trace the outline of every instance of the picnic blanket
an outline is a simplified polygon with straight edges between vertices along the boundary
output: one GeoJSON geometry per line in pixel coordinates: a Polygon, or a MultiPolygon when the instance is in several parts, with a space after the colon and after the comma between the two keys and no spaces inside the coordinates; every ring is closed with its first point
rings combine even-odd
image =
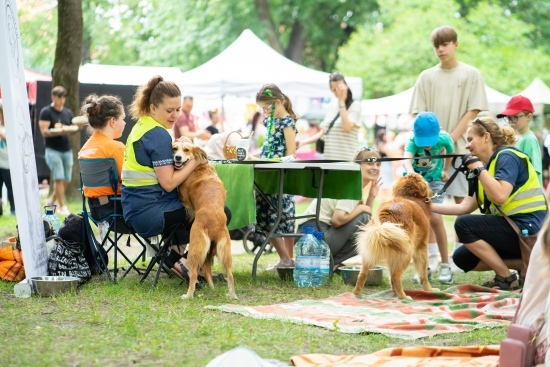
{"type": "Polygon", "coordinates": [[[407,347],[387,348],[371,354],[365,355],[342,355],[310,354],[295,356],[291,357],[291,362],[298,367],[314,367],[347,366],[362,367],[360,366],[387,367],[433,367],[437,366],[446,367],[454,366],[467,367],[496,367],[499,357],[499,346],[467,346],[463,347],[459,346],[443,347],[420,346],[418,347],[407,347]]]}
{"type": "Polygon", "coordinates": [[[406,294],[412,297],[414,301],[397,299],[391,290],[381,292],[359,299],[353,293],[345,293],[330,298],[317,300],[301,300],[289,303],[264,306],[247,306],[228,304],[217,306],[205,306],[208,308],[235,313],[250,317],[262,319],[277,319],[283,321],[313,325],[345,333],[357,333],[368,332],[379,333],[393,337],[411,340],[446,333],[463,332],[481,328],[489,328],[509,325],[519,301],[520,293],[502,291],[469,284],[451,287],[443,292],[428,292],[420,290],[405,290],[406,294]]]}

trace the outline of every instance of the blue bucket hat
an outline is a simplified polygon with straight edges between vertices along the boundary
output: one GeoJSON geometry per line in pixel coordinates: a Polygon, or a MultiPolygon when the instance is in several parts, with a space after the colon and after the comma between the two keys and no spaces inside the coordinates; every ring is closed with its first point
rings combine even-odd
{"type": "Polygon", "coordinates": [[[416,117],[413,127],[415,144],[421,147],[429,146],[433,146],[437,143],[439,136],[440,131],[440,127],[438,119],[436,115],[432,112],[420,112],[416,117]]]}

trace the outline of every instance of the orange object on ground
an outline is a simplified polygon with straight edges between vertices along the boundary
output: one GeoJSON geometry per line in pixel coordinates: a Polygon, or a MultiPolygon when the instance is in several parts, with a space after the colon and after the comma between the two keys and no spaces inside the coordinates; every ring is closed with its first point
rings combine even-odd
{"type": "Polygon", "coordinates": [[[351,366],[358,367],[366,366],[379,367],[448,367],[452,366],[469,367],[495,367],[498,363],[500,346],[496,345],[488,346],[459,346],[443,347],[429,346],[407,347],[387,348],[371,354],[363,355],[343,355],[309,354],[290,357],[294,366],[303,367],[351,366]]]}
{"type": "Polygon", "coordinates": [[[0,278],[4,280],[13,281],[20,281],[25,279],[25,273],[22,255],[21,250],[17,249],[13,249],[8,246],[0,249],[0,278]]]}

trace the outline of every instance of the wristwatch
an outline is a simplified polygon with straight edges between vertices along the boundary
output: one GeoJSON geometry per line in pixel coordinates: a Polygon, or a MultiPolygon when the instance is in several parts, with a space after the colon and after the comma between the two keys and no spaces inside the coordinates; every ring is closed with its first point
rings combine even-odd
{"type": "Polygon", "coordinates": [[[346,105],[345,104],[341,104],[340,103],[339,108],[346,108],[346,105]]]}
{"type": "Polygon", "coordinates": [[[476,177],[478,177],[481,172],[487,169],[485,168],[487,167],[481,166],[483,167],[477,167],[472,170],[472,174],[476,177]]]}

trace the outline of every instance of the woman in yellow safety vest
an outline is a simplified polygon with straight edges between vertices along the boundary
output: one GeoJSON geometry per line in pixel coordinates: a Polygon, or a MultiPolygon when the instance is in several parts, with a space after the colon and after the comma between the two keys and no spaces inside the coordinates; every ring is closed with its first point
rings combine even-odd
{"type": "Polygon", "coordinates": [[[477,177],[478,183],[477,191],[474,196],[468,196],[459,204],[432,204],[432,212],[450,215],[460,215],[455,222],[455,230],[460,242],[465,244],[454,251],[453,258],[454,263],[465,272],[493,270],[496,274],[494,280],[484,283],[483,286],[507,290],[519,287],[519,281],[517,272],[512,273],[509,269],[522,269],[522,262],[518,235],[502,215],[500,211],[505,214],[522,230],[527,230],[529,235],[538,234],[547,213],[545,197],[532,164],[524,153],[512,147],[516,139],[514,129],[509,126],[500,127],[492,118],[477,118],[468,127],[466,148],[473,154],[466,162],[470,173],[470,178],[477,177]],[[479,207],[484,214],[470,214],[479,207]]]}
{"type": "MultiPolygon", "coordinates": [[[[127,139],[122,170],[122,205],[124,209],[124,217],[141,237],[151,237],[161,234],[168,235],[177,225],[182,225],[183,229],[177,231],[173,243],[173,249],[165,263],[184,279],[188,280],[186,265],[186,260],[174,250],[189,243],[189,231],[192,223],[183,204],[178,197],[177,188],[201,162],[197,160],[189,160],[179,171],[173,168],[172,139],[169,133],[180,114],[181,106],[181,91],[175,83],[163,80],[162,76],[155,76],[144,86],[139,87],[130,106],[130,113],[137,121],[127,139]]],[[[230,219],[230,212],[226,207],[226,216],[230,219]]]]}

